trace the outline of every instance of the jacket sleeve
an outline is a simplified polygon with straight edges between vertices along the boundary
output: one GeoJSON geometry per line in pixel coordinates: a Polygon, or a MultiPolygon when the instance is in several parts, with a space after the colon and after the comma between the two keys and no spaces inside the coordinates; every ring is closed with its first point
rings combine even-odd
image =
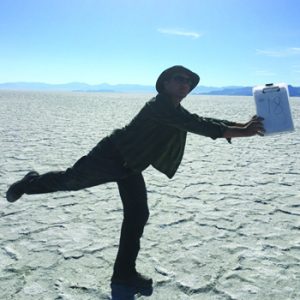
{"type": "Polygon", "coordinates": [[[176,108],[171,105],[171,104],[163,102],[156,102],[156,103],[148,107],[149,111],[148,116],[153,120],[159,123],[178,128],[178,129],[189,132],[205,136],[210,137],[214,139],[222,137],[226,129],[235,123],[224,120],[220,120],[212,118],[207,118],[201,117],[196,114],[191,113],[180,105],[176,108]]]}

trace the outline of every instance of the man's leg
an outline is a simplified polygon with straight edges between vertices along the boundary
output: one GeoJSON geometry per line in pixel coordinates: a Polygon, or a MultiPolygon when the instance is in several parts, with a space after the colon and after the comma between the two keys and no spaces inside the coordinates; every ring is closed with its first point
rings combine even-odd
{"type": "Polygon", "coordinates": [[[142,236],[144,228],[149,216],[149,211],[147,201],[147,194],[144,180],[142,174],[137,173],[117,182],[118,183],[119,190],[123,205],[124,218],[123,220],[119,248],[114,267],[114,273],[112,279],[112,283],[133,285],[139,288],[152,287],[152,279],[147,279],[138,274],[135,267],[136,258],[140,249],[140,239],[142,236]]]}
{"type": "Polygon", "coordinates": [[[24,194],[34,194],[47,193],[59,191],[74,191],[112,181],[116,181],[127,176],[131,173],[128,169],[124,168],[122,158],[110,140],[106,138],[99,143],[89,154],[83,157],[76,162],[73,167],[67,169],[66,171],[50,172],[40,175],[35,172],[31,172],[30,176],[24,177],[24,179],[12,185],[7,193],[7,198],[9,202],[14,202],[24,194]]]}

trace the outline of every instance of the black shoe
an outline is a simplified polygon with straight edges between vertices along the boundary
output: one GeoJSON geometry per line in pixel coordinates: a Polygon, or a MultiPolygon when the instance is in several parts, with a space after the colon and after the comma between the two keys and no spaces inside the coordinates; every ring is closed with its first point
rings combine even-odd
{"type": "Polygon", "coordinates": [[[25,192],[25,187],[29,180],[36,176],[39,176],[38,172],[32,171],[27,174],[19,181],[18,181],[11,185],[6,193],[6,197],[8,202],[14,202],[18,200],[25,192]]]}
{"type": "Polygon", "coordinates": [[[132,297],[136,294],[140,294],[145,296],[149,296],[152,295],[153,291],[153,281],[152,279],[142,275],[140,273],[136,273],[134,276],[124,279],[118,279],[113,277],[111,281],[112,295],[114,300],[115,299],[131,299],[130,296],[132,297]]]}

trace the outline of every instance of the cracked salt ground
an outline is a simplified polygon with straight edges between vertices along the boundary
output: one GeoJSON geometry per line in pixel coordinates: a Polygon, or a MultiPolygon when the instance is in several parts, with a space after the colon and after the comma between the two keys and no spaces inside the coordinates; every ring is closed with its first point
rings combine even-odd
{"type": "MultiPolygon", "coordinates": [[[[185,300],[262,299],[300,299],[300,171],[300,137],[299,132],[300,98],[292,98],[291,103],[296,131],[291,134],[262,138],[234,139],[232,146],[221,140],[214,141],[207,138],[189,134],[184,159],[179,171],[171,181],[151,168],[145,172],[151,216],[145,230],[137,268],[154,279],[154,292],[150,299],[160,300],[175,299],[185,300]]],[[[101,138],[110,133],[112,129],[125,125],[151,96],[149,95],[63,93],[21,92],[0,92],[0,132],[1,146],[0,195],[0,299],[44,299],[68,299],[81,300],[110,299],[110,278],[117,248],[122,217],[121,203],[116,186],[109,184],[76,192],[28,196],[13,204],[7,203],[4,198],[7,186],[24,175],[30,168],[42,172],[65,169],[90,150],[101,138]]],[[[190,96],[182,104],[192,111],[201,115],[245,122],[254,112],[253,97],[216,97],[190,96]]]]}

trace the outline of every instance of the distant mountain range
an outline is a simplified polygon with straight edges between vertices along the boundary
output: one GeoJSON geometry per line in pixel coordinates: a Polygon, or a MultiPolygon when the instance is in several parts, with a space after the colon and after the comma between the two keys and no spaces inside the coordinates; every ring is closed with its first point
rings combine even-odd
{"type": "MultiPolygon", "coordinates": [[[[132,84],[121,84],[113,85],[105,83],[100,84],[96,85],[90,85],[85,83],[75,82],[64,84],[50,84],[35,82],[14,82],[12,83],[4,83],[0,84],[0,90],[32,90],[55,91],[64,91],[87,92],[120,92],[124,93],[128,92],[155,93],[155,87],[153,86],[142,85],[132,84]]],[[[233,86],[225,87],[213,87],[199,86],[193,90],[193,94],[212,95],[244,96],[252,96],[252,87],[233,86]]],[[[289,85],[289,90],[290,96],[295,97],[300,97],[300,87],[296,87],[289,85]]]]}
{"type": "MultiPolygon", "coordinates": [[[[208,92],[202,93],[200,94],[213,95],[219,95],[238,96],[251,96],[253,95],[252,91],[252,87],[224,87],[224,88],[217,90],[213,90],[208,92]]],[[[290,85],[288,85],[288,87],[289,93],[291,97],[300,97],[300,87],[294,87],[290,85]]]]}

